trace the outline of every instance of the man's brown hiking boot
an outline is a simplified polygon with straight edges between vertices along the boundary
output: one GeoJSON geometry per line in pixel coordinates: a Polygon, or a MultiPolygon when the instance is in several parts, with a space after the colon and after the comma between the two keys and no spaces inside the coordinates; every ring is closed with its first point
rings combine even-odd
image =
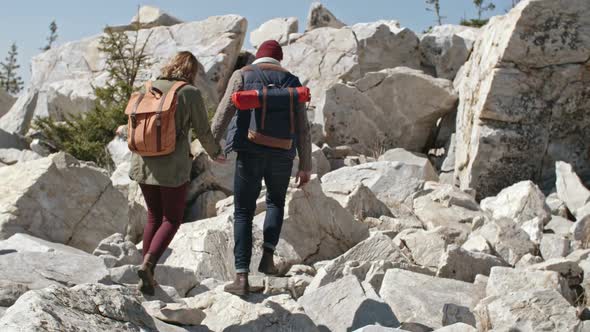
{"type": "Polygon", "coordinates": [[[155,257],[150,254],[146,254],[144,258],[143,263],[139,269],[137,273],[139,278],[139,290],[143,293],[152,297],[155,293],[155,289],[156,283],[154,277],[154,273],[155,267],[157,263],[155,257]]]}
{"type": "Polygon", "coordinates": [[[261,273],[268,275],[274,276],[278,275],[279,271],[278,270],[274,265],[273,252],[268,250],[264,250],[263,255],[260,262],[258,270],[261,273]]]}
{"type": "Polygon", "coordinates": [[[249,294],[250,290],[248,279],[248,273],[237,273],[234,282],[231,283],[224,286],[224,291],[238,296],[246,296],[249,294]]]}

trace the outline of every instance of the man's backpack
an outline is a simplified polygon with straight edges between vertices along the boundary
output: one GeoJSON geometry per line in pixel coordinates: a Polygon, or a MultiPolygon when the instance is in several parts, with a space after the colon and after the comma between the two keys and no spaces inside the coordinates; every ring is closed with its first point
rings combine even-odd
{"type": "Polygon", "coordinates": [[[145,87],[145,92],[137,92],[132,95],[125,110],[126,115],[128,115],[128,146],[131,151],[142,156],[158,156],[167,155],[175,151],[176,144],[176,130],[175,115],[178,103],[177,98],[177,91],[189,83],[180,81],[173,84],[169,91],[165,93],[154,87],[151,81],[147,81],[145,87]]]}
{"type": "Polygon", "coordinates": [[[251,118],[248,133],[248,140],[256,144],[268,147],[289,150],[292,148],[295,135],[295,108],[299,101],[297,89],[289,86],[295,78],[294,76],[286,82],[281,87],[271,84],[262,70],[255,65],[251,65],[264,87],[258,93],[261,99],[261,107],[255,109],[251,118]]]}

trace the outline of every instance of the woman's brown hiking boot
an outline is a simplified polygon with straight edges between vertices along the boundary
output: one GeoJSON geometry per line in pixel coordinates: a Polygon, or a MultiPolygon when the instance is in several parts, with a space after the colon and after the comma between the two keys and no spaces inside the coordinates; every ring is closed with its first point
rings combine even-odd
{"type": "Polygon", "coordinates": [[[247,296],[250,292],[248,278],[248,273],[237,273],[234,282],[228,284],[224,287],[224,291],[238,296],[247,296]]]}
{"type": "Polygon", "coordinates": [[[137,273],[139,278],[139,290],[143,293],[152,297],[155,293],[155,289],[156,283],[154,277],[154,271],[157,261],[151,254],[146,254],[143,263],[139,269],[137,273]]]}
{"type": "Polygon", "coordinates": [[[274,276],[278,275],[279,271],[278,270],[275,266],[274,264],[273,253],[272,251],[264,250],[263,255],[260,262],[258,270],[261,273],[268,275],[274,276]]]}

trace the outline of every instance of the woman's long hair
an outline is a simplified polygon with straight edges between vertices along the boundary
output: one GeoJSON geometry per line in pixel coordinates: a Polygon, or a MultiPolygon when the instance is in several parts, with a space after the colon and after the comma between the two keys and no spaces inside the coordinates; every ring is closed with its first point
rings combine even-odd
{"type": "Polygon", "coordinates": [[[199,70],[199,63],[195,56],[191,52],[187,51],[183,51],[178,53],[170,60],[168,64],[163,67],[161,71],[161,75],[163,78],[176,79],[184,80],[192,84],[195,80],[199,70]]]}

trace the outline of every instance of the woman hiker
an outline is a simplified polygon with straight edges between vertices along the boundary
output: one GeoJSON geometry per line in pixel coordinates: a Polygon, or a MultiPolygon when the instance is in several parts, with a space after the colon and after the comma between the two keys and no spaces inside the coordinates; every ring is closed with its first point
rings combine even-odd
{"type": "Polygon", "coordinates": [[[207,113],[201,93],[193,84],[198,73],[199,63],[193,54],[185,51],[177,54],[161,71],[161,76],[155,81],[149,82],[136,98],[132,97],[126,112],[129,116],[130,135],[129,144],[133,153],[129,176],[139,183],[147,206],[148,217],[143,236],[143,263],[138,271],[140,282],[139,288],[144,294],[154,295],[156,283],[154,277],[155,266],[175,235],[182,222],[192,163],[190,152],[191,127],[209,156],[219,163],[225,160],[220,146],[213,137],[208,121],[207,113]],[[150,143],[145,137],[156,130],[149,130],[144,124],[155,126],[154,120],[158,125],[157,149],[162,150],[160,139],[162,135],[161,130],[172,130],[171,136],[177,135],[172,151],[164,155],[154,152],[149,156],[150,143]],[[169,119],[150,109],[160,108],[160,114],[167,105],[176,109],[174,116],[169,119]],[[139,141],[144,140],[144,151],[138,152],[142,145],[133,140],[136,136],[139,141]],[[165,103],[167,95],[172,100],[175,92],[176,106],[171,102],[165,103]],[[174,121],[176,132],[170,128],[166,121],[174,121]],[[137,134],[137,130],[146,132],[137,134]],[[151,116],[153,120],[147,118],[151,116]]]}

